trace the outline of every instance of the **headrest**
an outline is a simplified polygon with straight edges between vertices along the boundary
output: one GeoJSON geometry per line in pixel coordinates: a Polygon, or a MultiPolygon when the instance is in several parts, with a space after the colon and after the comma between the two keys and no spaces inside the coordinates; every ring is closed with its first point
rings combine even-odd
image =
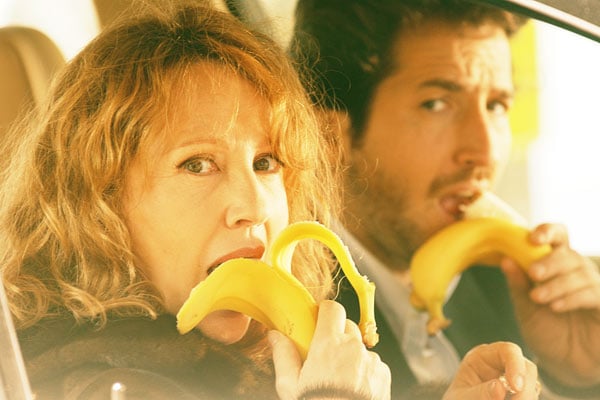
{"type": "MultiPolygon", "coordinates": [[[[123,14],[130,12],[136,12],[137,10],[136,4],[130,0],[94,0],[94,4],[101,27],[104,27],[123,14]]],[[[226,5],[226,0],[195,0],[199,3],[203,3],[212,4],[214,7],[223,11],[228,11],[228,7],[226,5]]],[[[146,0],[145,3],[150,4],[159,4],[165,0],[146,0]]],[[[176,2],[179,0],[170,0],[176,2]]]]}
{"type": "Polygon", "coordinates": [[[31,28],[19,26],[0,27],[0,135],[3,135],[7,128],[18,116],[25,107],[31,106],[39,103],[46,93],[53,74],[65,64],[65,58],[53,41],[41,32],[31,28]]]}

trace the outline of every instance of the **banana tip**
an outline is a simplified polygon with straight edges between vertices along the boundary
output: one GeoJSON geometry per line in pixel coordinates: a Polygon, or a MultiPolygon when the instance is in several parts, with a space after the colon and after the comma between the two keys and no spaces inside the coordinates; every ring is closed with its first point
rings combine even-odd
{"type": "Polygon", "coordinates": [[[176,326],[178,332],[182,335],[187,333],[192,330],[194,326],[188,322],[189,323],[184,323],[180,317],[178,315],[177,319],[176,326]]]}
{"type": "Polygon", "coordinates": [[[427,331],[430,336],[434,336],[435,335],[440,331],[446,328],[451,324],[451,320],[447,319],[443,317],[431,317],[427,324],[427,331]]]}
{"type": "Polygon", "coordinates": [[[187,331],[187,330],[182,327],[178,324],[177,325],[177,329],[178,333],[182,335],[188,332],[187,331]]]}
{"type": "Polygon", "coordinates": [[[364,344],[369,348],[374,347],[379,341],[379,335],[377,332],[377,328],[375,323],[371,322],[366,324],[361,330],[363,333],[362,335],[364,344]]]}

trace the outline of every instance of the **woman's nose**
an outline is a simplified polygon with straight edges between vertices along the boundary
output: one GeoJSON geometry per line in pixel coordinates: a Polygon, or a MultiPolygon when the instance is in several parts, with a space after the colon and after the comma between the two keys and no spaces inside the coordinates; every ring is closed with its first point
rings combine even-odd
{"type": "Polygon", "coordinates": [[[255,174],[250,174],[243,177],[239,177],[229,185],[229,198],[226,213],[226,223],[228,227],[232,228],[248,226],[255,226],[265,223],[268,217],[269,203],[269,195],[268,190],[259,180],[255,174]]]}

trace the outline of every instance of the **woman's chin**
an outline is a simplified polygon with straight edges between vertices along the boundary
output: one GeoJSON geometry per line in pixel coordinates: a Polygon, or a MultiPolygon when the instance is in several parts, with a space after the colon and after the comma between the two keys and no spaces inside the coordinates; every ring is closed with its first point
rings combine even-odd
{"type": "Polygon", "coordinates": [[[232,344],[237,342],[242,339],[248,330],[251,318],[241,313],[227,310],[214,311],[208,315],[198,324],[197,328],[206,336],[224,344],[232,344]]]}

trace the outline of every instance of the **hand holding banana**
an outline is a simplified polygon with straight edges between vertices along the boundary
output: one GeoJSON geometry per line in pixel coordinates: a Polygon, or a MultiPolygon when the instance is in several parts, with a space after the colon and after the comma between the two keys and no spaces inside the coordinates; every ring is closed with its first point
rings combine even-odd
{"type": "Polygon", "coordinates": [[[291,339],[296,345],[302,358],[305,359],[315,330],[318,307],[313,297],[303,285],[290,273],[292,257],[297,243],[304,239],[317,239],[329,247],[338,260],[342,269],[358,295],[361,314],[359,325],[364,343],[369,347],[374,346],[378,340],[374,315],[374,295],[375,285],[358,272],[348,250],[337,235],[319,223],[306,221],[292,224],[282,231],[273,243],[270,254],[271,266],[259,260],[238,258],[225,262],[192,290],[190,295],[177,314],[177,327],[180,333],[186,333],[193,329],[203,318],[211,312],[222,309],[237,311],[249,316],[270,328],[280,331],[291,339]]]}
{"type": "Polygon", "coordinates": [[[432,335],[448,326],[450,322],[442,313],[448,287],[454,277],[470,266],[501,255],[507,255],[515,259],[520,266],[526,269],[534,261],[550,253],[551,249],[550,245],[534,245],[528,240],[529,229],[520,224],[522,220],[486,201],[487,209],[501,210],[492,217],[473,217],[456,222],[439,231],[426,241],[414,254],[410,266],[412,285],[411,302],[416,308],[428,310],[430,317],[427,327],[428,333],[432,335]]]}

